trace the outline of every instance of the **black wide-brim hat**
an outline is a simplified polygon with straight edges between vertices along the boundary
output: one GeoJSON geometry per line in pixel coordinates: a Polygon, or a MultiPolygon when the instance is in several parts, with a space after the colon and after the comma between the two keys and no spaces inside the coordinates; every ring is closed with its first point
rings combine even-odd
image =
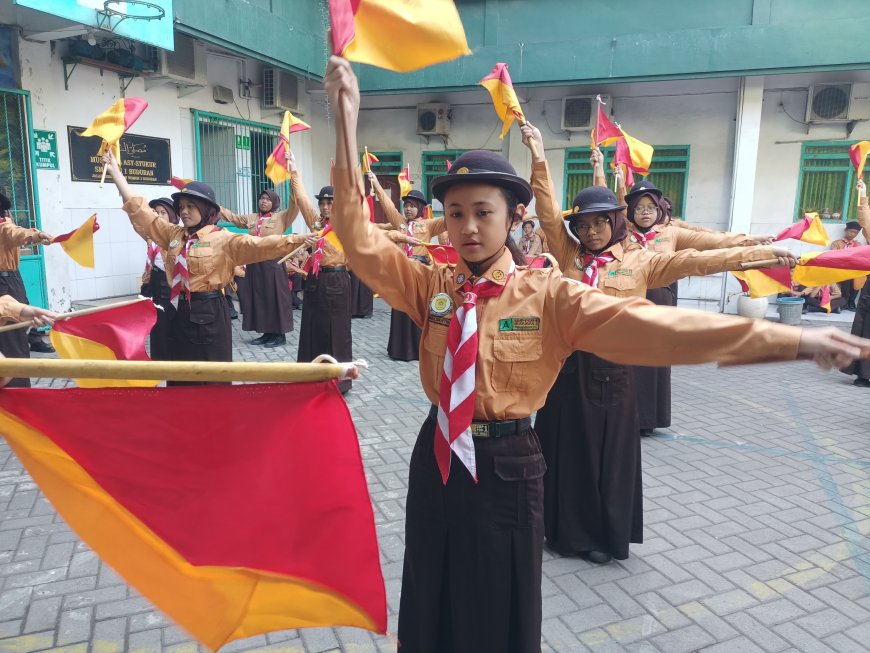
{"type": "Polygon", "coordinates": [[[334,189],[332,185],[322,187],[319,193],[314,197],[319,201],[325,199],[334,199],[334,189]]]}
{"type": "Polygon", "coordinates": [[[215,194],[212,188],[208,185],[202,182],[192,181],[185,185],[181,191],[172,194],[171,198],[175,204],[176,212],[178,212],[178,204],[181,199],[186,197],[199,199],[204,201],[215,208],[220,211],[220,206],[215,199],[215,194]]]}
{"type": "Polygon", "coordinates": [[[172,199],[164,197],[151,200],[148,203],[149,207],[153,209],[158,205],[162,205],[162,206],[175,212],[175,204],[172,199]]]}
{"type": "Polygon", "coordinates": [[[649,194],[660,200],[663,195],[662,191],[651,182],[647,180],[641,180],[634,184],[630,192],[626,194],[625,198],[628,203],[635,199],[645,194],[649,194]]]}
{"type": "Polygon", "coordinates": [[[859,223],[855,221],[851,221],[846,223],[845,228],[847,230],[851,229],[853,230],[860,231],[861,229],[860,223],[859,223]]]}
{"type": "Polygon", "coordinates": [[[12,208],[12,204],[8,197],[0,190],[0,212],[5,212],[12,208]]]}
{"type": "Polygon", "coordinates": [[[419,190],[414,189],[400,199],[404,202],[407,201],[411,201],[420,203],[426,206],[427,202],[426,199],[422,192],[419,190]]]}
{"type": "Polygon", "coordinates": [[[626,206],[619,203],[614,193],[607,188],[602,186],[591,186],[580,191],[575,197],[570,211],[563,213],[564,219],[570,220],[571,218],[579,215],[597,213],[608,213],[625,210],[626,206]]]}
{"type": "Polygon", "coordinates": [[[494,152],[479,150],[473,150],[464,153],[455,160],[447,174],[438,177],[433,180],[431,188],[433,195],[443,203],[446,193],[451,186],[458,183],[479,183],[495,185],[509,190],[515,194],[519,203],[526,205],[530,203],[533,194],[530,184],[517,174],[513,166],[502,156],[494,152]]]}

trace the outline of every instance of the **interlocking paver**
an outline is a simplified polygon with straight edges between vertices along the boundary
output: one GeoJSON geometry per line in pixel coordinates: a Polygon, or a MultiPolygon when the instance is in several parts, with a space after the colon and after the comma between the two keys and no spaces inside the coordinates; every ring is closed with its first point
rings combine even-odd
{"type": "MultiPolygon", "coordinates": [[[[544,552],[543,650],[562,653],[623,651],[645,653],[818,650],[863,651],[870,640],[870,451],[866,391],[850,386],[847,377],[801,364],[718,369],[708,366],[674,369],[674,427],[644,440],[645,544],[632,546],[630,559],[601,566],[544,552]],[[837,405],[837,420],[831,420],[830,405],[837,405]],[[823,397],[823,402],[805,402],[806,396],[823,397]]],[[[0,443],[0,651],[57,651],[202,653],[203,649],[128,586],[60,520],[4,443],[0,443]]],[[[418,387],[417,364],[391,362],[384,351],[390,312],[377,300],[373,319],[353,321],[355,354],[372,365],[346,397],[355,420],[376,519],[387,591],[390,631],[396,633],[404,538],[404,507],[410,451],[429,404],[418,387]]],[[[280,632],[236,642],[222,649],[231,652],[313,653],[395,651],[394,640],[348,629],[321,629],[280,632]]],[[[247,344],[251,337],[235,326],[235,360],[293,360],[298,334],[291,334],[286,347],[266,351],[247,344]]],[[[40,383],[45,387],[63,387],[64,382],[40,383]]]]}

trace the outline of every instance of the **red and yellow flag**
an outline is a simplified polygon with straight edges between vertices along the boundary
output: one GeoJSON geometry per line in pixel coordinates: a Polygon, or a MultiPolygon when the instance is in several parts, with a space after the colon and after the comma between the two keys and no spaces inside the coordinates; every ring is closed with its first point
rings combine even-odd
{"type": "Polygon", "coordinates": [[[831,302],[831,295],[829,286],[825,284],[822,288],[820,295],[820,306],[826,310],[826,312],[831,313],[832,309],[831,302]]]}
{"type": "Polygon", "coordinates": [[[207,647],[215,650],[230,641],[276,630],[328,626],[353,626],[383,633],[387,627],[385,594],[373,517],[357,437],[351,417],[334,381],[298,384],[220,385],[169,388],[39,389],[0,393],[0,430],[45,495],[73,530],[107,563],[146,598],[207,647]],[[191,412],[191,405],[221,408],[191,412]]]}
{"type": "Polygon", "coordinates": [[[623,130],[621,130],[623,138],[618,141],[616,147],[618,153],[622,147],[621,162],[626,164],[631,170],[645,176],[649,174],[649,170],[654,152],[653,147],[629,135],[623,130]]]}
{"type": "Polygon", "coordinates": [[[375,162],[379,162],[379,158],[375,154],[371,153],[365,148],[362,158],[363,172],[367,173],[371,171],[371,163],[375,162]]]}
{"type": "Polygon", "coordinates": [[[497,63],[489,75],[480,80],[479,84],[487,89],[491,97],[496,112],[503,122],[503,126],[500,138],[504,138],[516,118],[521,124],[525,123],[525,117],[513,87],[506,63],[497,63]]]}
{"type": "Polygon", "coordinates": [[[434,243],[422,243],[422,246],[425,247],[435,263],[441,265],[456,265],[459,261],[459,256],[455,249],[450,245],[446,245],[434,243]]]}
{"type": "MultiPolygon", "coordinates": [[[[62,359],[108,360],[150,360],[145,348],[145,340],[156,320],[156,308],[150,299],[145,298],[137,302],[107,310],[56,321],[50,333],[51,342],[62,359]]],[[[86,388],[113,387],[155,387],[160,381],[101,379],[76,379],[78,386],[86,388]]]]}
{"type": "Polygon", "coordinates": [[[802,220],[781,231],[773,240],[778,241],[789,239],[794,239],[809,243],[827,247],[830,243],[830,240],[819,215],[817,212],[805,214],[802,220]]]}
{"type": "Polygon", "coordinates": [[[857,176],[860,180],[863,176],[863,171],[868,155],[870,155],[870,141],[861,141],[850,146],[849,153],[850,159],[856,171],[857,176]]]}
{"type": "Polygon", "coordinates": [[[775,268],[758,269],[732,272],[739,282],[743,291],[748,292],[752,298],[767,297],[771,295],[790,291],[792,287],[791,270],[786,267],[773,267],[775,268]]]}
{"type": "Polygon", "coordinates": [[[181,191],[187,184],[192,182],[193,179],[172,176],[170,182],[171,185],[181,191]]]}
{"type": "Polygon", "coordinates": [[[100,229],[96,214],[92,214],[81,226],[74,230],[54,237],[52,243],[59,243],[68,256],[82,266],[91,269],[95,268],[94,243],[93,234],[100,229]]]}
{"type": "Polygon", "coordinates": [[[271,153],[267,160],[265,168],[265,174],[276,186],[292,177],[289,168],[289,134],[311,129],[309,125],[295,117],[291,112],[285,110],[279,135],[278,143],[271,153]]]}
{"type": "Polygon", "coordinates": [[[608,146],[620,140],[623,136],[622,131],[609,120],[602,108],[603,105],[599,98],[597,104],[597,112],[596,125],[591,131],[591,140],[590,149],[594,149],[601,146],[608,146]]]}
{"type": "Polygon", "coordinates": [[[409,72],[427,66],[452,60],[461,56],[471,54],[459,14],[452,0],[427,0],[423,2],[415,0],[329,0],[332,48],[333,52],[351,61],[368,64],[398,72],[409,72]]]}
{"type": "Polygon", "coordinates": [[[793,275],[796,282],[805,286],[822,286],[864,276],[870,273],[870,244],[853,248],[806,253],[802,255],[793,275]]]}
{"type": "Polygon", "coordinates": [[[409,166],[407,166],[401,170],[397,178],[399,183],[400,197],[403,197],[410,193],[413,187],[410,177],[410,173],[409,166]]]}
{"type": "Polygon", "coordinates": [[[144,98],[120,98],[106,111],[98,116],[94,120],[80,135],[87,137],[98,136],[104,139],[97,156],[101,156],[111,147],[120,165],[121,159],[119,143],[121,138],[149,105],[144,98]]]}

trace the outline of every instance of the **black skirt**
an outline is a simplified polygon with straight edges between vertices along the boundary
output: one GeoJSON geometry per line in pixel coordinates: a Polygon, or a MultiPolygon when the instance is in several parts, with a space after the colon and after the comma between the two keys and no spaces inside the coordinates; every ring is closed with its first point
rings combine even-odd
{"type": "Polygon", "coordinates": [[[246,265],[245,283],[239,285],[237,290],[243,315],[242,327],[244,331],[251,331],[263,333],[282,334],[293,331],[293,302],[285,265],[276,259],[246,265]]]}
{"type": "Polygon", "coordinates": [[[609,553],[616,559],[626,559],[629,554],[629,544],[643,542],[641,455],[632,368],[615,364],[584,352],[576,352],[569,357],[548,395],[545,405],[537,414],[535,429],[539,436],[547,466],[545,481],[545,530],[548,543],[557,551],[569,555],[597,551],[609,553]]]}
{"type": "Polygon", "coordinates": [[[141,286],[140,294],[151,299],[158,307],[156,311],[156,321],[150,332],[150,355],[152,360],[170,360],[169,337],[173,317],[176,312],[170,301],[171,290],[164,270],[156,267],[152,270],[149,282],[141,286]]]}
{"type": "MultiPolygon", "coordinates": [[[[343,268],[321,268],[319,276],[310,274],[306,280],[302,313],[297,362],[309,362],[321,354],[328,354],[340,362],[349,362],[353,361],[350,304],[350,280],[348,272],[343,268]]],[[[353,383],[347,379],[339,382],[339,388],[343,393],[348,391],[353,383]]]]}
{"type": "MultiPolygon", "coordinates": [[[[231,325],[225,298],[221,292],[193,293],[189,304],[184,293],[179,299],[178,308],[172,317],[168,341],[170,361],[209,361],[232,362],[232,352],[231,325]]],[[[170,382],[166,385],[203,385],[199,382],[170,382]]]]}
{"type": "Polygon", "coordinates": [[[353,272],[349,272],[350,282],[351,308],[351,316],[354,318],[364,318],[373,315],[373,291],[360,281],[353,272]]]}
{"type": "Polygon", "coordinates": [[[543,533],[542,506],[544,464],[536,434],[529,428],[514,435],[500,438],[474,439],[478,476],[477,484],[454,454],[448,483],[444,486],[434,456],[435,419],[429,417],[421,428],[411,457],[406,512],[405,552],[398,629],[401,653],[540,653],[542,612],[541,591],[543,533]]]}
{"type": "Polygon", "coordinates": [[[405,361],[419,361],[419,353],[421,330],[406,313],[393,309],[391,313],[390,328],[387,351],[390,358],[394,360],[405,361]]]}
{"type": "MultiPolygon", "coordinates": [[[[654,367],[636,366],[634,370],[635,386],[637,394],[637,406],[640,429],[668,428],[671,424],[671,367],[654,367]]],[[[676,306],[678,286],[676,282],[668,287],[648,290],[646,298],[656,304],[664,306],[676,306]]]]}
{"type": "MultiPolygon", "coordinates": [[[[865,338],[870,338],[870,283],[861,290],[857,307],[850,334],[865,338]]],[[[854,375],[866,379],[870,378],[870,360],[858,360],[842,370],[845,374],[854,375]]]]}
{"type": "MultiPolygon", "coordinates": [[[[0,333],[0,353],[9,358],[30,358],[30,349],[28,340],[27,329],[17,329],[0,333]]],[[[16,300],[25,304],[29,303],[20,273],[18,270],[0,273],[0,295],[10,295],[16,300]]],[[[29,378],[13,378],[6,387],[28,388],[32,386],[29,378]]]]}

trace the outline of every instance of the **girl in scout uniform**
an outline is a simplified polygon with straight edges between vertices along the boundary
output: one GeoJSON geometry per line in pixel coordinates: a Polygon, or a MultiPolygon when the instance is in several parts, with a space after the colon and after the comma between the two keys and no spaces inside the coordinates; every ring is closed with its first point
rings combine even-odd
{"type": "MultiPolygon", "coordinates": [[[[629,543],[642,541],[642,478],[635,391],[632,369],[591,352],[581,351],[570,357],[537,416],[535,427],[541,437],[548,469],[545,481],[545,519],[547,540],[552,549],[566,555],[585,554],[591,561],[601,563],[628,557],[629,543]]],[[[532,180],[538,217],[563,274],[615,297],[645,297],[649,288],[664,287],[685,276],[709,274],[738,268],[741,262],[789,257],[786,249],[767,247],[733,248],[702,252],[691,250],[655,253],[640,246],[630,235],[630,229],[616,196],[607,187],[593,186],[579,192],[567,217],[575,241],[564,228],[562,213],[555,198],[546,160],[533,154],[532,180]]],[[[544,152],[539,130],[528,124],[522,128],[525,143],[535,143],[539,152],[544,152]]],[[[665,345],[644,331],[642,337],[633,336],[651,350],[665,345]]]]}
{"type": "MultiPolygon", "coordinates": [[[[424,243],[429,243],[434,236],[439,236],[445,232],[444,222],[443,218],[425,219],[424,214],[428,205],[422,192],[415,189],[401,198],[403,202],[403,212],[399,213],[391,199],[387,195],[374,173],[370,172],[368,176],[371,185],[388,221],[396,231],[424,243]]],[[[387,352],[390,359],[404,361],[415,361],[419,359],[420,327],[412,321],[408,315],[392,308],[387,352]]],[[[407,244],[402,247],[409,257],[415,257],[422,262],[431,263],[431,258],[427,249],[423,245],[414,246],[407,244]]]]}
{"type": "Polygon", "coordinates": [[[221,212],[210,186],[200,182],[190,182],[179,192],[172,195],[176,212],[181,219],[182,225],[173,225],[162,219],[146,203],[145,199],[135,195],[121,172],[110,150],[104,158],[134,228],[140,236],[149,237],[165,252],[164,259],[171,274],[171,303],[177,307],[171,321],[169,337],[169,360],[232,361],[232,349],[230,321],[222,290],[232,279],[234,267],[280,257],[306,241],[303,235],[275,235],[258,237],[233,233],[215,226],[221,212]]]}
{"type": "MultiPolygon", "coordinates": [[[[19,269],[21,247],[35,242],[44,245],[49,245],[53,240],[52,236],[35,228],[25,228],[17,225],[7,213],[12,206],[11,202],[4,194],[0,193],[0,295],[8,295],[22,304],[29,303],[19,269]]],[[[31,347],[28,341],[27,330],[21,329],[0,333],[0,354],[12,358],[30,358],[31,347]]],[[[31,387],[30,379],[12,379],[8,386],[13,387],[31,387]]],[[[42,342],[38,332],[34,329],[34,338],[42,342]]],[[[54,351],[47,347],[44,351],[54,351]]]]}
{"type": "MultiPolygon", "coordinates": [[[[251,344],[272,348],[286,345],[286,333],[293,330],[293,304],[291,292],[287,280],[287,268],[276,259],[251,264],[245,268],[245,282],[237,289],[243,316],[242,325],[243,330],[261,332],[260,336],[251,340],[251,344]]],[[[249,234],[256,237],[275,235],[283,235],[290,226],[298,213],[295,201],[287,209],[280,211],[280,198],[274,190],[268,189],[263,191],[258,199],[258,213],[237,215],[225,208],[221,208],[220,218],[236,226],[247,229],[249,234]]]]}
{"type": "MultiPolygon", "coordinates": [[[[8,322],[17,322],[25,320],[32,320],[34,323],[34,328],[45,326],[50,326],[54,324],[54,320],[58,317],[57,313],[40,308],[27,305],[20,302],[10,295],[7,294],[0,296],[0,324],[4,324],[8,322]]],[[[0,387],[6,387],[14,380],[8,377],[0,377],[0,387]]],[[[4,354],[0,351],[0,358],[5,358],[4,354]]],[[[19,383],[18,387],[22,387],[19,383]]]]}
{"type": "Polygon", "coordinates": [[[386,235],[364,217],[364,194],[348,152],[358,152],[356,137],[359,91],[350,63],[333,55],[324,80],[332,107],[337,107],[334,227],[357,274],[389,303],[422,325],[420,372],[424,392],[432,405],[411,457],[406,513],[405,557],[398,630],[402,652],[523,653],[540,651],[544,460],[528,415],[540,408],[562,362],[572,351],[586,349],[625,364],[695,363],[709,361],[740,363],[814,356],[826,367],[870,352],[870,342],[831,329],[803,331],[783,325],[655,306],[639,298],[617,299],[563,278],[557,269],[527,269],[509,235],[512,218],[522,215],[533,194],[529,185],[500,154],[473,150],[458,157],[447,174],[433,180],[432,193],[444,204],[448,233],[461,259],[457,266],[427,266],[389,245],[386,235]]]}
{"type": "MultiPolygon", "coordinates": [[[[150,333],[150,355],[153,360],[169,360],[169,337],[170,327],[175,309],[170,300],[170,286],[165,269],[165,255],[159,246],[149,238],[145,237],[147,247],[145,269],[142,276],[140,294],[150,299],[161,308],[156,311],[156,319],[150,333]]],[[[174,225],[178,225],[178,218],[175,212],[174,203],[170,198],[159,198],[150,201],[148,205],[160,218],[174,225]]]]}
{"type": "MultiPolygon", "coordinates": [[[[851,334],[865,338],[870,337],[870,293],[866,287],[861,292],[857,303],[857,307],[851,330],[851,334]]],[[[858,180],[857,187],[859,204],[857,214],[859,224],[863,232],[864,237],[870,244],[870,205],[868,199],[866,186],[863,180],[858,180]]],[[[870,361],[863,360],[855,362],[842,370],[845,374],[856,375],[853,384],[860,387],[870,388],[870,361]]]]}

